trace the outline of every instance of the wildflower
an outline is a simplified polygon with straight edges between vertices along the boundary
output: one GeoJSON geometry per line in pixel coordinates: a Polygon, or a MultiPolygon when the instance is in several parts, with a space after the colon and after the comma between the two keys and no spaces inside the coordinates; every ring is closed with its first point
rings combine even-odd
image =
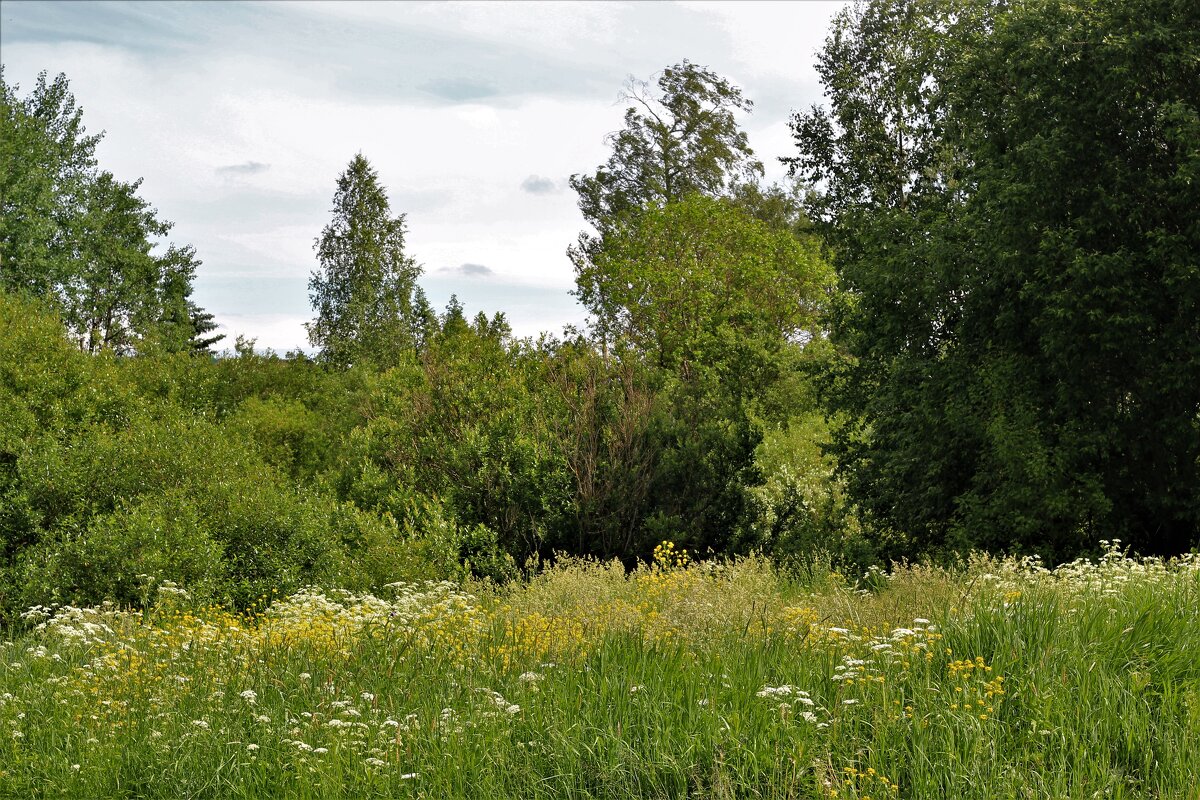
{"type": "Polygon", "coordinates": [[[848,706],[857,704],[859,701],[853,698],[842,700],[842,704],[848,706]]]}
{"type": "Polygon", "coordinates": [[[210,726],[208,722],[204,720],[192,720],[191,725],[202,730],[209,730],[210,726]]]}
{"type": "Polygon", "coordinates": [[[259,745],[254,743],[250,743],[246,745],[247,751],[256,751],[259,749],[259,745]]]}
{"type": "Polygon", "coordinates": [[[251,689],[246,689],[240,693],[240,697],[248,703],[252,705],[256,703],[257,697],[257,693],[251,689]]]}

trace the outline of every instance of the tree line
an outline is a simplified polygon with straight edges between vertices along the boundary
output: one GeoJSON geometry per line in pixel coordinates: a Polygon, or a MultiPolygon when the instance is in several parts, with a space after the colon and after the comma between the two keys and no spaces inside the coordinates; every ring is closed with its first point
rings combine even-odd
{"type": "Polygon", "coordinates": [[[438,313],[420,289],[421,266],[406,246],[407,222],[361,152],[339,177],[309,286],[315,319],[306,327],[316,355],[260,353],[241,339],[227,358],[211,358],[213,318],[189,300],[198,262],[191,247],[154,248],[169,229],[130,184],[100,170],[65,78],[40,81],[27,99],[3,85],[0,264],[0,402],[11,410],[0,424],[0,606],[110,598],[135,603],[141,581],[171,579],[244,606],[262,593],[320,581],[365,587],[407,576],[477,574],[503,580],[557,553],[644,559],[660,540],[719,555],[758,549],[801,567],[819,556],[861,567],[894,558],[951,557],[976,547],[1070,559],[1116,537],[1143,552],[1174,554],[1200,545],[1200,183],[1200,9],[1167,0],[989,3],[948,0],[872,0],[839,13],[817,63],[827,101],[792,116],[791,182],[770,186],[739,122],[754,106],[730,80],[687,60],[624,88],[628,109],[605,164],[570,179],[588,228],[569,249],[587,328],[515,340],[502,314],[467,319],[456,299],[438,313]]]}

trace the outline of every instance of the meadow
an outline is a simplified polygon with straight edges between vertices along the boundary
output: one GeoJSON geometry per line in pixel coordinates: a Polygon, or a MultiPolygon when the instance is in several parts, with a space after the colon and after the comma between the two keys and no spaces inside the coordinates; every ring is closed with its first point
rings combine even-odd
{"type": "Polygon", "coordinates": [[[665,542],[650,563],[628,571],[618,563],[564,559],[520,584],[395,584],[384,596],[312,589],[286,597],[264,597],[251,614],[195,605],[179,587],[147,581],[145,609],[34,607],[0,646],[0,795],[8,797],[125,798],[871,798],[1197,798],[1200,770],[1200,558],[1136,559],[1109,542],[1104,558],[1047,569],[1034,559],[975,557],[954,568],[904,565],[849,578],[827,568],[785,571],[758,557],[697,563],[665,542]]]}

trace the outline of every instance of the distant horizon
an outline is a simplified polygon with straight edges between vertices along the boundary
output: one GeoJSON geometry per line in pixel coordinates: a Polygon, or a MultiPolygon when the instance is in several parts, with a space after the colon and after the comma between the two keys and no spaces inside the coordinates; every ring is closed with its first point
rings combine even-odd
{"type": "Polygon", "coordinates": [[[785,176],[777,158],[791,154],[789,113],[822,101],[813,60],[833,14],[846,3],[521,3],[403,3],[304,3],[0,2],[0,54],[7,82],[27,96],[39,72],[66,74],[89,133],[106,132],[97,150],[100,166],[124,180],[145,178],[139,194],[175,225],[168,241],[195,246],[200,261],[193,300],[212,314],[227,338],[216,346],[230,350],[238,334],[257,341],[257,349],[312,352],[302,325],[312,318],[306,283],[317,262],[311,246],[328,220],[335,179],[359,150],[378,171],[395,213],[407,215],[407,252],[424,267],[420,283],[439,313],[455,293],[469,314],[504,312],[518,338],[561,333],[564,325],[583,325],[586,314],[569,292],[575,287],[566,249],[586,227],[566,179],[593,170],[608,157],[605,135],[620,128],[625,105],[617,100],[627,78],[644,79],[685,59],[708,67],[740,86],[756,108],[741,121],[770,181],[785,176]]]}

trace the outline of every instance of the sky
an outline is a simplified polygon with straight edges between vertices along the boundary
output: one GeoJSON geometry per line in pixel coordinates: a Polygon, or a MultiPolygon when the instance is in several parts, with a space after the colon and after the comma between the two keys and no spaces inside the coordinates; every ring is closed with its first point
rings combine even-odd
{"type": "Polygon", "coordinates": [[[358,151],[377,169],[394,212],[407,215],[407,251],[423,266],[422,285],[438,309],[455,293],[469,314],[504,312],[518,337],[585,323],[586,313],[571,295],[575,276],[565,251],[585,227],[567,178],[594,170],[610,155],[604,137],[622,126],[621,89],[630,77],[644,80],[685,59],[707,67],[739,86],[756,107],[740,120],[771,181],[786,175],[777,158],[793,154],[788,118],[823,99],[813,63],[841,2],[551,2],[420,3],[224,2],[40,2],[0,0],[0,54],[6,81],[27,95],[39,72],[66,73],[89,133],[106,133],[96,152],[101,166],[124,180],[144,178],[140,194],[174,225],[169,241],[195,246],[200,261],[193,300],[213,314],[229,346],[238,334],[279,352],[309,347],[303,324],[313,318],[306,285],[317,264],[312,244],[329,221],[336,179],[358,151]]]}

